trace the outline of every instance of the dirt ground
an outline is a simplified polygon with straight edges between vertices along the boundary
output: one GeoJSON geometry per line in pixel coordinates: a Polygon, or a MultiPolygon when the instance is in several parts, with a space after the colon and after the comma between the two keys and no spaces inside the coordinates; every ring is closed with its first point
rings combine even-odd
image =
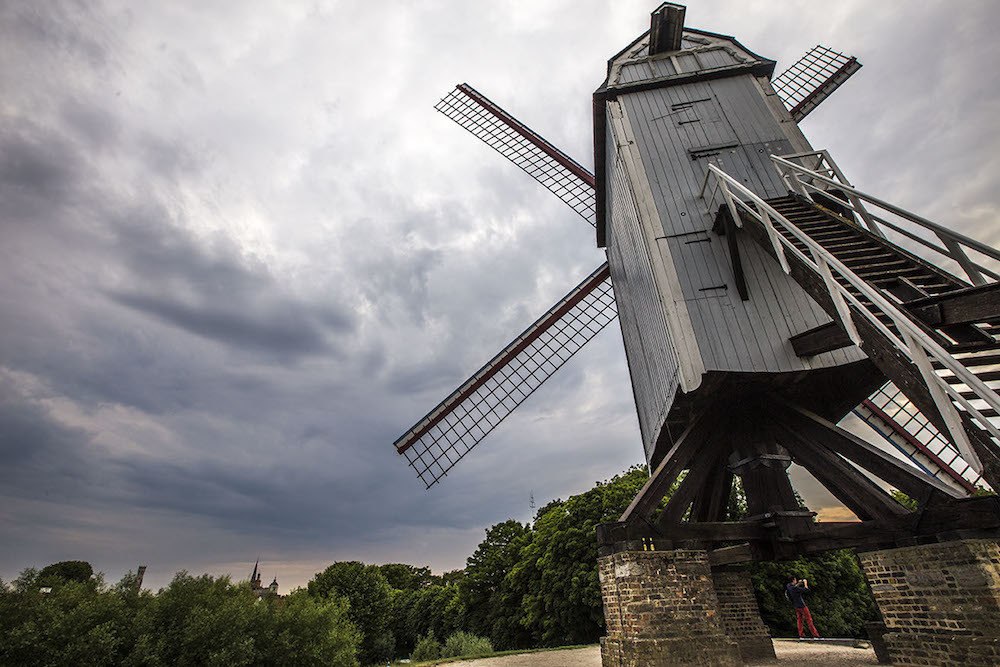
{"type": "MultiPolygon", "coordinates": [[[[775,645],[778,660],[765,663],[755,663],[762,665],[811,665],[837,667],[858,667],[877,664],[874,652],[869,648],[862,649],[842,646],[829,646],[783,641],[777,641],[775,645]]],[[[449,664],[464,667],[600,667],[601,662],[599,646],[580,649],[544,652],[473,660],[449,664]]]]}

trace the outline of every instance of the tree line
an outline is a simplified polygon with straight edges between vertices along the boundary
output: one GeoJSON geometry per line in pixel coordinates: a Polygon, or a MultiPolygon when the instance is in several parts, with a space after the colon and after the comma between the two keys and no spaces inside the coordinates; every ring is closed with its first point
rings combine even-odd
{"type": "MultiPolygon", "coordinates": [[[[373,662],[391,655],[409,656],[421,640],[430,637],[441,641],[460,631],[488,639],[495,650],[505,650],[595,643],[606,633],[597,569],[596,524],[617,520],[648,478],[645,467],[636,467],[566,500],[555,500],[540,508],[530,524],[509,520],[488,527],[483,540],[468,558],[464,569],[435,577],[428,568],[402,564],[335,563],[308,583],[309,592],[320,597],[334,591],[348,598],[363,637],[361,656],[373,662]]],[[[774,636],[797,636],[794,613],[783,593],[789,574],[808,578],[813,591],[809,604],[825,636],[866,637],[864,624],[877,618],[875,606],[855,554],[846,550],[785,562],[751,564],[747,567],[764,619],[774,636]]],[[[737,518],[746,510],[738,485],[729,504],[730,517],[737,518]]]]}
{"type": "MultiPolygon", "coordinates": [[[[540,508],[530,523],[508,520],[491,526],[463,569],[438,576],[422,565],[337,562],[316,574],[306,587],[279,599],[257,598],[246,582],[232,582],[228,577],[192,576],[182,571],[157,594],[136,590],[134,574],[111,586],[85,564],[25,571],[13,583],[0,586],[0,664],[37,665],[372,665],[418,653],[448,644],[500,650],[596,643],[605,632],[597,569],[596,524],[616,520],[648,478],[645,468],[635,467],[567,500],[555,500],[540,508]]],[[[847,550],[790,562],[753,564],[748,567],[763,617],[775,636],[795,636],[794,615],[782,591],[788,573],[808,578],[813,592],[809,603],[824,636],[864,637],[864,623],[875,618],[875,607],[855,556],[847,550]]],[[[738,492],[730,501],[731,517],[745,510],[738,492]]]]}

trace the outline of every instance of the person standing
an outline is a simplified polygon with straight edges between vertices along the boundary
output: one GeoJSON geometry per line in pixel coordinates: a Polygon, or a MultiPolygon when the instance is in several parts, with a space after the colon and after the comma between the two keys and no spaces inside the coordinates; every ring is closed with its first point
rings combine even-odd
{"type": "Polygon", "coordinates": [[[800,639],[804,639],[803,630],[803,623],[805,622],[813,638],[819,638],[819,634],[815,626],[809,609],[805,601],[805,594],[811,592],[809,588],[807,579],[800,580],[795,576],[791,576],[789,582],[786,586],[785,592],[786,596],[795,609],[797,622],[798,634],[800,639]]]}

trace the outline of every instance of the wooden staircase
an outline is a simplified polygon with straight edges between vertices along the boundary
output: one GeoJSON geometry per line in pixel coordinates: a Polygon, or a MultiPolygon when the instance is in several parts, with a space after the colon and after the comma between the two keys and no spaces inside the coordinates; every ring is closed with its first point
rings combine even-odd
{"type": "MultiPolygon", "coordinates": [[[[858,225],[833,209],[794,195],[765,200],[768,205],[906,314],[923,332],[992,389],[1000,388],[1000,283],[972,285],[858,225]]],[[[900,354],[897,346],[869,319],[873,315],[892,335],[903,336],[891,317],[837,271],[830,276],[849,291],[870,313],[864,317],[855,305],[849,306],[861,347],[886,376],[894,382],[920,411],[943,433],[948,433],[946,422],[915,362],[900,354]]],[[[823,331],[803,332],[810,342],[802,356],[852,344],[824,280],[817,269],[791,252],[784,252],[792,277],[810,293],[835,321],[823,331]]],[[[983,477],[995,488],[1000,488],[1000,442],[975,423],[958,402],[954,402],[972,447],[983,464],[983,477]]],[[[992,408],[939,361],[930,358],[935,374],[954,387],[986,418],[998,418],[998,412],[992,408]]],[[[746,231],[777,259],[776,245],[761,220],[741,210],[741,220],[746,231]]],[[[807,258],[810,254],[809,246],[781,223],[772,228],[807,258]]]]}

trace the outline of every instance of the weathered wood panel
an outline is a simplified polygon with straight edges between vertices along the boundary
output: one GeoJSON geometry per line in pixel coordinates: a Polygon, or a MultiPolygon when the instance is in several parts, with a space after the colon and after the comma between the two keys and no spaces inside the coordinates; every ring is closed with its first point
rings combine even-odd
{"type": "Polygon", "coordinates": [[[612,174],[610,197],[609,234],[614,240],[608,247],[608,256],[619,314],[644,448],[649,457],[679,384],[677,356],[669,335],[663,306],[654,280],[648,246],[644,239],[633,194],[633,189],[612,137],[609,133],[607,154],[609,158],[607,173],[612,174]]]}
{"type": "Polygon", "coordinates": [[[706,371],[783,372],[828,367],[862,359],[857,349],[840,350],[801,360],[788,341],[792,336],[830,321],[827,316],[796,283],[783,274],[772,258],[744,238],[737,239],[750,298],[742,302],[735,287],[733,266],[725,242],[711,231],[714,212],[699,195],[708,163],[715,163],[765,197],[782,195],[786,190],[768,156],[793,150],[762,96],[751,75],[746,74],[623,95],[619,100],[635,135],[639,154],[650,183],[662,229],[655,239],[663,255],[671,259],[681,283],[681,293],[669,297],[686,301],[706,371]]]}

